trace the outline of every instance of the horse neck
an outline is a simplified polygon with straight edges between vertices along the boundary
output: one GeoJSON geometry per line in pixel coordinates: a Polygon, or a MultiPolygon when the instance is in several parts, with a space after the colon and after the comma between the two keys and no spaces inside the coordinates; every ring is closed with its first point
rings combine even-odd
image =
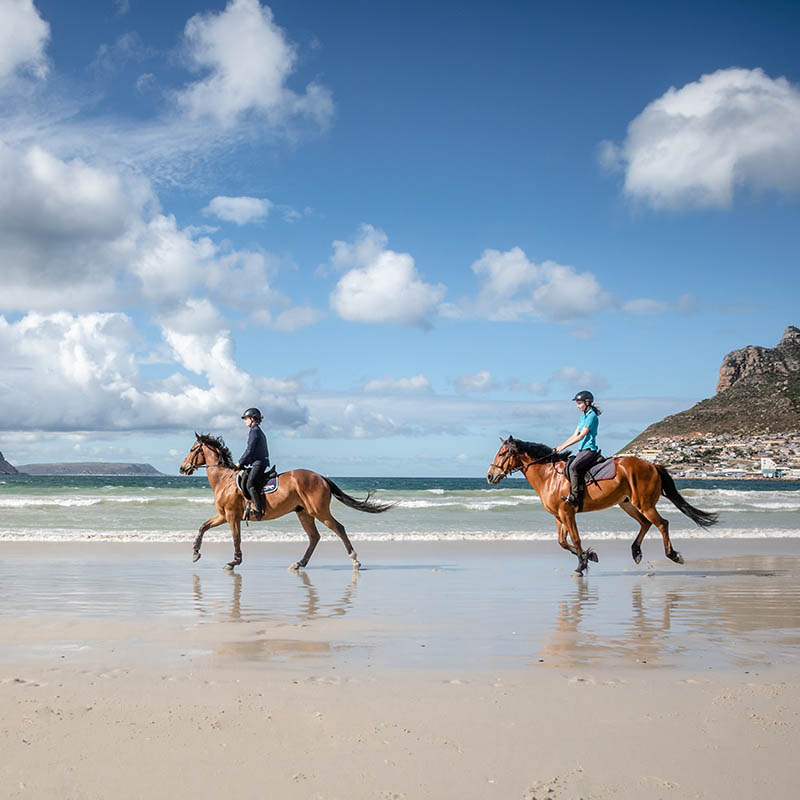
{"type": "Polygon", "coordinates": [[[547,479],[548,474],[551,470],[552,464],[548,462],[544,463],[538,463],[529,457],[523,457],[522,462],[521,471],[532,488],[539,493],[543,489],[547,479]]]}
{"type": "Polygon", "coordinates": [[[234,470],[219,463],[219,454],[209,448],[204,447],[204,456],[206,460],[206,468],[207,478],[212,489],[216,489],[217,485],[223,480],[229,476],[234,470]],[[209,461],[209,455],[213,458],[213,462],[209,461]]]}

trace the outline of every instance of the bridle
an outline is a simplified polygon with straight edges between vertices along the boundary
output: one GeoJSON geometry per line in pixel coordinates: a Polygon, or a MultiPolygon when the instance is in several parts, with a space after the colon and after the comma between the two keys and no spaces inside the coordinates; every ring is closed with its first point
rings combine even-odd
{"type": "Polygon", "coordinates": [[[507,467],[497,464],[493,461],[491,466],[501,470],[502,473],[497,482],[501,481],[515,472],[519,471],[525,474],[525,470],[530,466],[551,459],[553,455],[556,451],[554,450],[542,457],[530,461],[525,464],[522,463],[519,451],[513,450],[504,442],[507,452],[505,460],[510,462],[516,455],[516,466],[507,467]]]}
{"type": "Polygon", "coordinates": [[[193,472],[200,468],[207,468],[208,466],[206,462],[201,463],[197,463],[197,460],[202,453],[204,458],[203,450],[203,446],[200,442],[196,442],[196,449],[193,448],[193,452],[192,459],[189,464],[190,467],[193,472]]]}

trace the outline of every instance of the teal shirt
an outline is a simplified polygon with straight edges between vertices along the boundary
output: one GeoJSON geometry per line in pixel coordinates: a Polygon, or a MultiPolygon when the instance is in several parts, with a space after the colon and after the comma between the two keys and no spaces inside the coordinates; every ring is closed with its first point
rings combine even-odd
{"type": "Polygon", "coordinates": [[[580,432],[584,427],[588,428],[588,432],[581,441],[579,445],[579,450],[598,450],[596,439],[599,423],[599,419],[597,414],[593,409],[589,409],[580,419],[577,428],[577,432],[580,432]]]}

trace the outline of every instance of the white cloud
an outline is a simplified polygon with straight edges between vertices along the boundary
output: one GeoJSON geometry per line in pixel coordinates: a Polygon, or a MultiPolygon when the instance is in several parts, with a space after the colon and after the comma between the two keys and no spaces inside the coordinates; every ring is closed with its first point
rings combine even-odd
{"type": "Polygon", "coordinates": [[[729,207],[737,189],[796,191],[800,188],[800,91],[785,78],[772,79],[761,69],[729,68],[705,75],[679,89],[671,88],[661,97],[651,103],[629,125],[625,141],[618,147],[606,142],[601,145],[601,161],[607,166],[615,164],[625,169],[624,191],[629,197],[647,202],[655,208],[708,207],[729,207]]]}
{"type": "Polygon", "coordinates": [[[224,127],[232,127],[245,112],[254,111],[275,120],[294,114],[309,116],[322,123],[329,119],[333,106],[329,91],[318,85],[308,85],[305,95],[298,95],[286,87],[286,82],[294,68],[297,58],[295,49],[274,21],[271,10],[256,0],[231,0],[223,11],[195,15],[186,24],[185,37],[189,61],[195,70],[207,72],[206,76],[177,94],[178,103],[193,119],[211,118],[224,127]]]}
{"type": "Polygon", "coordinates": [[[0,84],[19,70],[27,70],[39,78],[45,77],[48,70],[45,55],[45,48],[50,35],[50,25],[42,19],[32,0],[4,0],[0,5],[0,84]]]}
{"type": "Polygon", "coordinates": [[[203,210],[203,214],[215,216],[222,220],[242,225],[266,219],[273,205],[268,199],[264,199],[244,196],[236,197],[216,196],[203,210]]]}
{"type": "Polygon", "coordinates": [[[333,243],[334,250],[333,263],[340,267],[353,267],[340,279],[330,297],[331,307],[343,319],[357,322],[390,323],[403,326],[427,328],[431,327],[430,318],[446,290],[442,284],[426,284],[417,273],[412,255],[386,249],[387,240],[386,234],[370,225],[363,225],[357,239],[353,244],[337,241],[333,243]]]}
{"type": "Polygon", "coordinates": [[[307,412],[295,397],[300,385],[295,381],[249,375],[236,363],[234,345],[216,309],[207,300],[192,301],[160,319],[162,334],[178,371],[166,379],[148,380],[141,372],[137,352],[143,340],[130,317],[123,313],[51,314],[30,313],[13,323],[0,316],[0,350],[5,355],[0,368],[0,419],[4,428],[22,430],[101,430],[217,428],[234,426],[243,408],[255,402],[269,409],[269,419],[277,427],[297,428],[307,422],[307,412]]]}
{"type": "Polygon", "coordinates": [[[118,275],[124,267],[126,242],[133,234],[136,224],[156,203],[145,180],[90,166],[80,160],[62,161],[40,147],[17,150],[0,142],[0,265],[3,275],[4,290],[0,296],[0,310],[54,310],[67,308],[82,310],[110,305],[116,291],[118,275]]]}
{"type": "Polygon", "coordinates": [[[482,281],[477,299],[445,307],[443,311],[447,316],[458,317],[479,316],[495,321],[516,321],[532,317],[555,320],[570,319],[589,315],[613,307],[613,297],[601,287],[596,277],[590,272],[578,273],[574,268],[547,261],[540,264],[531,263],[522,249],[516,246],[505,253],[488,248],[472,266],[472,270],[482,281]]]}
{"type": "Polygon", "coordinates": [[[423,374],[419,374],[408,378],[397,378],[389,377],[373,379],[364,384],[363,389],[364,393],[383,393],[385,394],[430,392],[432,389],[429,379],[423,374]]]}
{"type": "Polygon", "coordinates": [[[460,375],[456,382],[456,387],[459,392],[467,393],[474,392],[484,392],[494,389],[496,385],[492,379],[491,374],[488,370],[482,370],[476,373],[467,373],[460,375]]]}

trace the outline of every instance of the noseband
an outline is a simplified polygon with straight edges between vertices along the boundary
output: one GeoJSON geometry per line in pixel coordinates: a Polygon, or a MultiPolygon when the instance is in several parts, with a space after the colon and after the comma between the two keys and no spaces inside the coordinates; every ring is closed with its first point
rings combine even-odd
{"type": "Polygon", "coordinates": [[[195,450],[190,462],[190,466],[194,472],[197,468],[207,468],[207,464],[205,462],[201,464],[197,464],[197,459],[202,452],[202,445],[198,444],[197,449],[195,450]]]}

